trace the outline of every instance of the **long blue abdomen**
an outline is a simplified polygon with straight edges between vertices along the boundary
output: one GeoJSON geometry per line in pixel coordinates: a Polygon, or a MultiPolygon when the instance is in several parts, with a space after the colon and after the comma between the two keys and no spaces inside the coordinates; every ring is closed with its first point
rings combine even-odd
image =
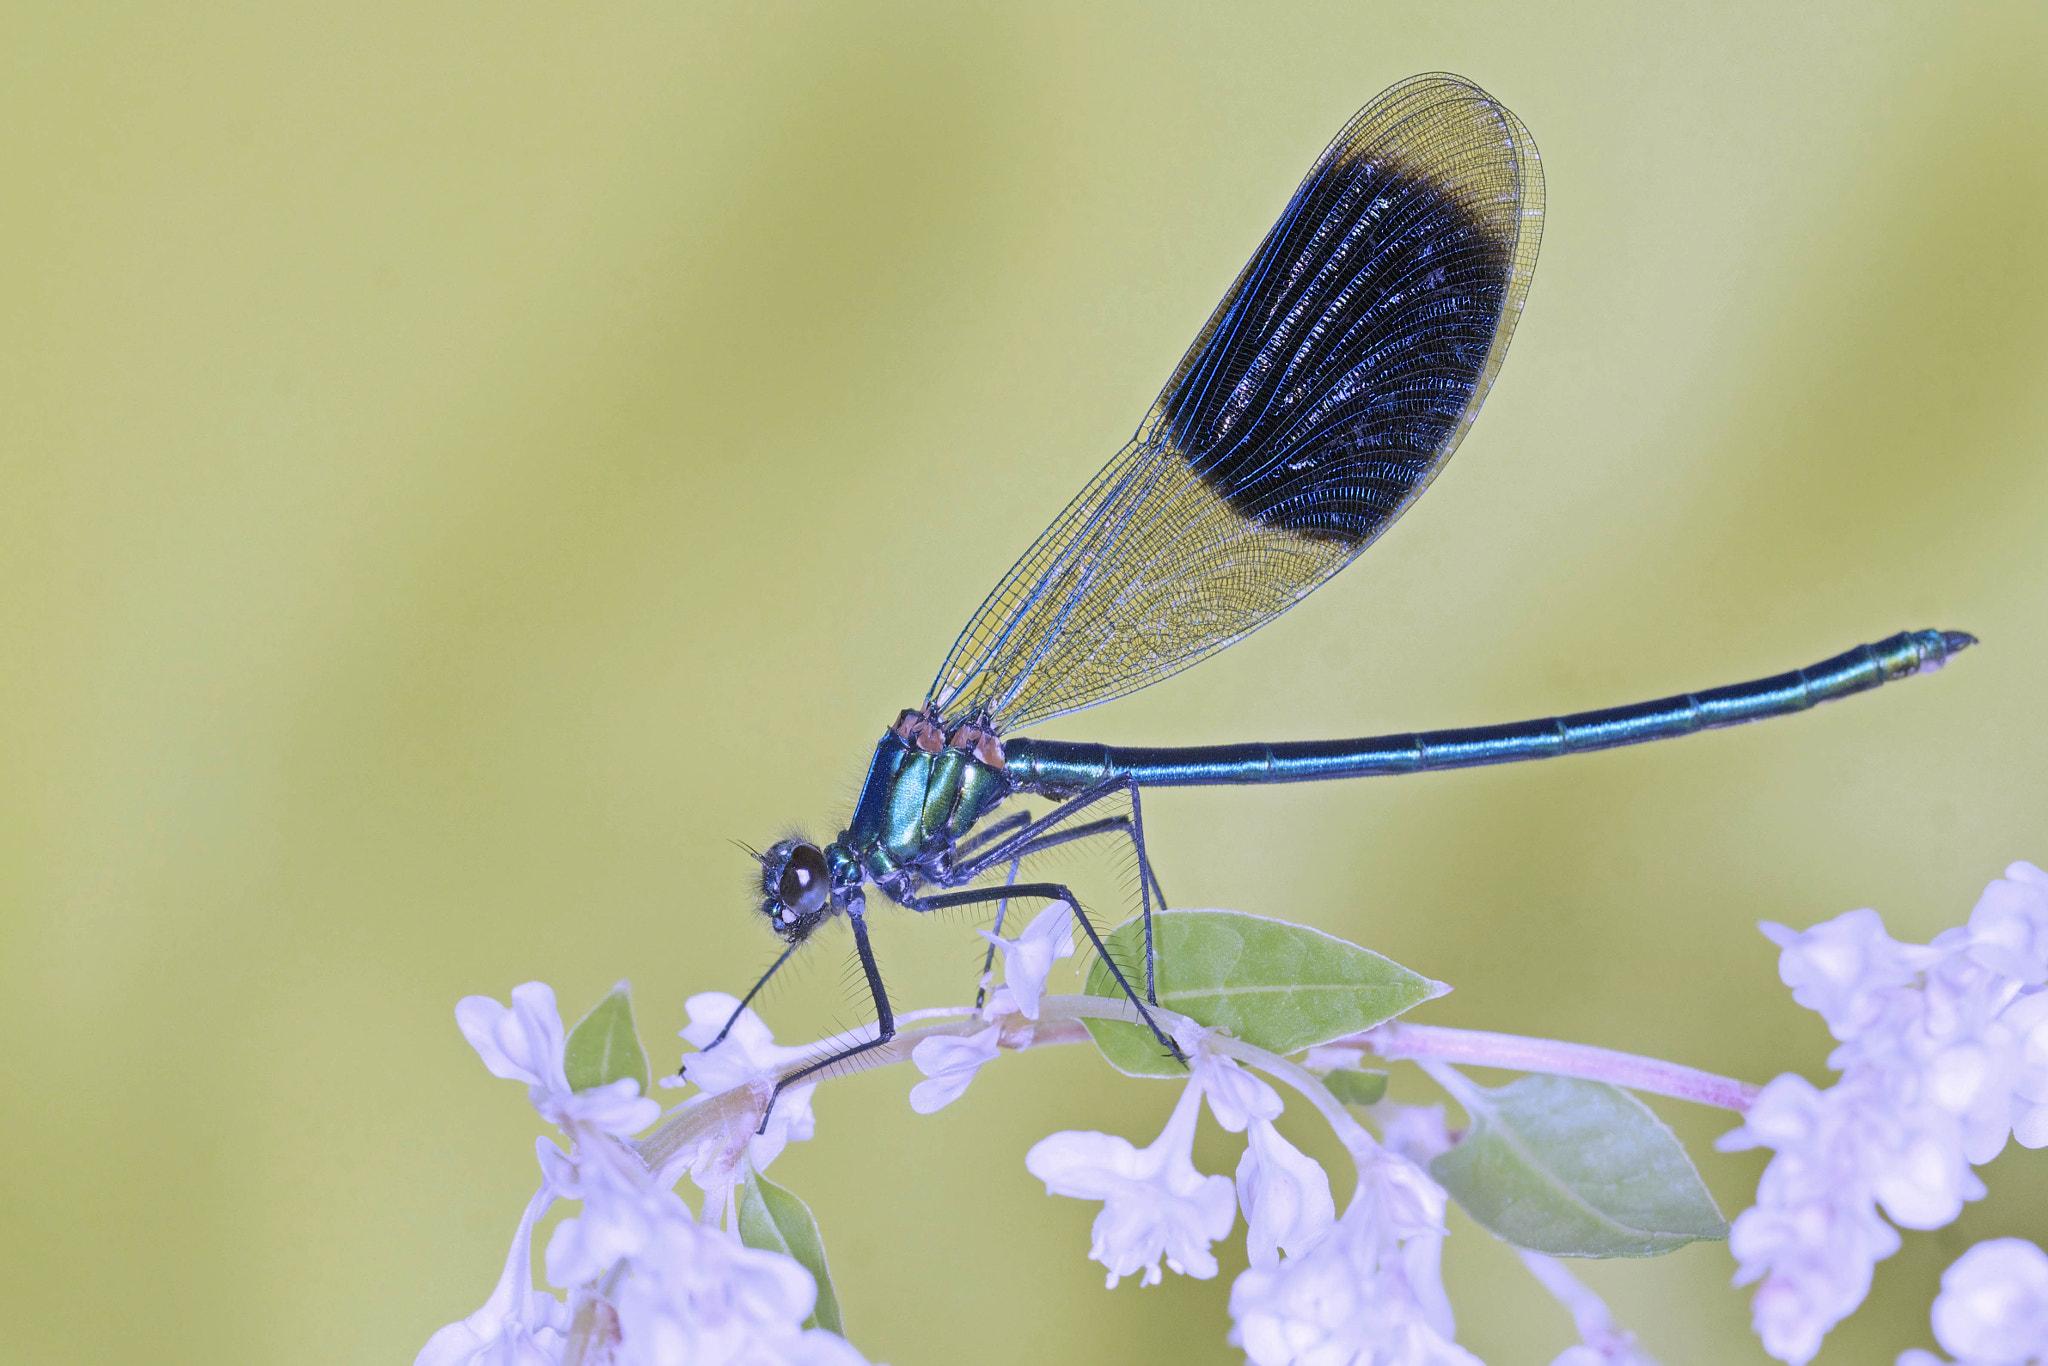
{"type": "Polygon", "coordinates": [[[1275,783],[1400,774],[1525,761],[1635,744],[1786,715],[1939,667],[1976,640],[1965,633],[1933,630],[1902,633],[1787,674],[1628,706],[1493,726],[1342,740],[1142,749],[1023,738],[1007,740],[1008,776],[1017,788],[1053,793],[1080,791],[1126,774],[1143,787],[1275,783]]]}

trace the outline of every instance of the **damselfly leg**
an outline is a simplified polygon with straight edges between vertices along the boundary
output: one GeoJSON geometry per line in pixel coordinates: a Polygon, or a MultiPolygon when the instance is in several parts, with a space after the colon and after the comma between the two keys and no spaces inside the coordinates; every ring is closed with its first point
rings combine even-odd
{"type": "MultiPolygon", "coordinates": [[[[1162,910],[1166,902],[1146,848],[1138,784],[1121,775],[1102,780],[1057,806],[1042,819],[1029,822],[1002,841],[984,846],[984,851],[956,866],[946,885],[959,887],[982,877],[1006,860],[1015,860],[1080,839],[1102,834],[1127,833],[1138,863],[1145,952],[1146,1002],[1156,1005],[1156,956],[1151,901],[1156,894],[1162,910]],[[1129,795],[1130,814],[1098,819],[1063,831],[1059,828],[1083,812],[1121,793],[1129,795]]],[[[1133,1005],[1140,1004],[1132,994],[1133,1005]]]]}

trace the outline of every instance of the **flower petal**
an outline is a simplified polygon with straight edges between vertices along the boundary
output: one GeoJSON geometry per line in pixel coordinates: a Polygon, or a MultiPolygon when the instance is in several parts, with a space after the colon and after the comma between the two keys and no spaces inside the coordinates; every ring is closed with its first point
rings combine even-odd
{"type": "Polygon", "coordinates": [[[1004,979],[1016,1001],[1016,1010],[1029,1019],[1036,1020],[1045,982],[1054,962],[1074,953],[1072,907],[1064,901],[1054,901],[1039,912],[1016,940],[1008,940],[985,930],[977,930],[978,934],[1001,952],[1004,964],[1004,979]]]}
{"type": "Polygon", "coordinates": [[[913,1086],[909,1097],[912,1108],[919,1114],[934,1113],[962,1095],[981,1067],[999,1055],[1000,1026],[993,1024],[972,1036],[932,1035],[920,1040],[912,1051],[912,1062],[927,1079],[913,1086]]]}
{"type": "Polygon", "coordinates": [[[1283,1248],[1290,1256],[1298,1255],[1327,1233],[1337,1218],[1328,1178],[1322,1167],[1288,1143],[1268,1119],[1255,1119],[1249,1124],[1248,1145],[1236,1171],[1236,1189],[1247,1226],[1246,1246],[1251,1266],[1273,1266],[1283,1248]]]}
{"type": "Polygon", "coordinates": [[[513,989],[510,1009],[488,996],[465,997],[456,1007],[457,1024],[493,1075],[560,1093],[569,1091],[563,1064],[564,1032],[552,989],[546,983],[528,982],[513,989]]]}

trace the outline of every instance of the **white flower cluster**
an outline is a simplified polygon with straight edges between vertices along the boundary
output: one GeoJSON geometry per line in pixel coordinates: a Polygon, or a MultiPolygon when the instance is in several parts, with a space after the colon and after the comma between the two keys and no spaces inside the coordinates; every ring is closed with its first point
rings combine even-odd
{"type": "MultiPolygon", "coordinates": [[[[584,1366],[720,1366],[866,1366],[859,1352],[833,1333],[801,1327],[815,1306],[816,1286],[810,1272],[788,1255],[747,1248],[716,1219],[729,1209],[742,1156],[764,1167],[788,1141],[810,1135],[809,1086],[785,1092],[766,1133],[734,1140],[716,1131],[652,1172],[622,1139],[654,1123],[660,1108],[630,1078],[578,1093],[566,1081],[563,1028],[550,987],[529,982],[514,989],[510,1008],[486,997],[467,997],[457,1008],[458,1023],[493,1075],[526,1082],[535,1108],[571,1141],[567,1153],[546,1138],[536,1140],[543,1181],[519,1224],[499,1285],[481,1310],[437,1332],[417,1357],[416,1366],[559,1366],[573,1342],[584,1366]],[[556,1199],[582,1201],[581,1211],[555,1228],[544,1257],[548,1281],[575,1294],[569,1304],[531,1284],[530,1243],[533,1224],[556,1199]],[[671,1188],[686,1168],[707,1193],[701,1222],[671,1188]]],[[[759,1084],[790,1064],[792,1050],[775,1048],[764,1024],[747,1012],[718,1051],[693,1057],[692,1079],[710,1090],[759,1084]]],[[[689,1001],[691,1042],[708,1043],[738,1002],[724,994],[705,994],[689,1001]]]]}
{"type": "Polygon", "coordinates": [[[1102,1201],[1088,1254],[1108,1269],[1107,1285],[1136,1274],[1148,1285],[1161,1280],[1160,1261],[1177,1273],[1208,1279],[1219,1271],[1210,1244],[1228,1235],[1241,1208],[1246,1218],[1249,1267],[1234,1283],[1230,1299],[1232,1338],[1258,1366],[1323,1363],[1369,1366],[1474,1366],[1477,1360],[1453,1343],[1454,1326],[1438,1268],[1446,1194],[1418,1166],[1376,1144],[1354,1125],[1343,1135],[1358,1165],[1358,1189],[1340,1220],[1324,1170],[1281,1136],[1273,1123],[1284,1103],[1269,1084],[1209,1047],[1207,1030],[1175,1036],[1192,1061],[1191,1075],[1161,1135],[1142,1150],[1116,1135],[1062,1131],[1040,1141],[1028,1152],[1025,1166],[1055,1194],[1102,1201]],[[1249,1138],[1234,1178],[1200,1173],[1191,1157],[1196,1124],[1204,1099],[1219,1127],[1249,1138]]]}
{"type": "Polygon", "coordinates": [[[1478,1366],[1478,1359],[1454,1343],[1455,1325],[1439,1272],[1446,1194],[1419,1166],[1377,1145],[1360,1146],[1357,1189],[1341,1220],[1277,1266],[1252,1265],[1234,1282],[1229,1303],[1235,1325],[1230,1339],[1258,1366],[1319,1366],[1322,1362],[1379,1366],[1478,1366]]]}
{"type": "MultiPolygon", "coordinates": [[[[1157,1285],[1165,1269],[1204,1280],[1220,1271],[1211,1245],[1229,1234],[1241,1209],[1245,1219],[1248,1267],[1230,1289],[1231,1342],[1243,1348],[1253,1366],[1482,1366],[1455,1342],[1455,1321],[1439,1272],[1447,1194],[1425,1171],[1426,1162],[1452,1145],[1439,1107],[1386,1107],[1386,1143],[1378,1144],[1325,1093],[1334,1126],[1357,1166],[1354,1196],[1339,1219],[1325,1170],[1286,1140],[1274,1125],[1285,1104],[1272,1086],[1211,1045],[1215,1032],[1188,1025],[1174,1036],[1191,1061],[1190,1076],[1160,1135],[1143,1149],[1114,1134],[1060,1131],[1033,1145],[1025,1165],[1053,1194],[1103,1202],[1092,1227],[1089,1257],[1105,1266],[1110,1289],[1129,1276],[1157,1285]],[[1205,1100],[1219,1128],[1248,1137],[1234,1178],[1202,1173],[1193,1163],[1195,1129],[1205,1100]]],[[[1035,1020],[1049,966],[1073,951],[1068,907],[1055,902],[1012,942],[986,935],[1004,954],[1006,980],[983,1013],[990,1026],[972,1037],[934,1036],[917,1044],[912,1059],[927,1078],[910,1093],[913,1107],[926,1114],[961,1096],[980,1067],[999,1054],[1000,1017],[1012,1013],[1035,1020]]],[[[1552,1366],[1655,1366],[1592,1294],[1549,1259],[1537,1258],[1548,1267],[1537,1276],[1574,1315],[1585,1343],[1568,1349],[1552,1366]]],[[[1301,1085],[1307,1075],[1274,1058],[1301,1085]]]]}
{"type": "Polygon", "coordinates": [[[1945,931],[1926,946],[1893,941],[1875,910],[1856,910],[1800,933],[1769,923],[1763,931],[1781,947],[1780,974],[1798,1002],[1822,1015],[1839,1044],[1828,1061],[1842,1076],[1824,1091],[1794,1074],[1780,1075],[1765,1087],[1739,1127],[1719,1141],[1725,1151],[1763,1146],[1775,1151],[1759,1186],[1757,1204],[1736,1219],[1729,1243],[1740,1264],[1737,1284],[1761,1281],[1752,1303],[1754,1325],[1769,1353],[1796,1366],[1811,1360],[1826,1333],[1866,1297],[1875,1264],[1900,1246],[1894,1225],[1921,1230],[1944,1226],[1985,1189],[1970,1168],[1996,1156],[2011,1135],[2028,1148],[2048,1145],[2048,934],[2048,875],[2030,863],[2016,863],[1986,889],[1965,926],[1945,931]]]}
{"type": "MultiPolygon", "coordinates": [[[[528,982],[505,1004],[475,996],[457,1006],[458,1024],[493,1074],[525,1083],[532,1104],[569,1142],[538,1141],[542,1183],[522,1216],[497,1287],[479,1311],[433,1335],[418,1366],[866,1366],[846,1340],[812,1323],[820,1287],[795,1257],[746,1247],[738,1236],[740,1191],[791,1142],[812,1136],[811,1083],[783,1091],[760,1133],[754,1127],[778,1080],[819,1048],[781,1048],[750,1010],[707,1052],[739,1002],[719,992],[690,999],[688,1081],[703,1089],[644,1140],[630,1139],[663,1117],[631,1078],[576,1092],[567,1079],[564,1030],[549,988],[528,982]],[[557,1199],[582,1202],[547,1241],[545,1276],[569,1301],[532,1284],[532,1229],[557,1199]],[[686,1171],[705,1194],[696,1214],[673,1190],[686,1171]]],[[[1766,923],[1795,1000],[1821,1014],[1836,1038],[1837,1083],[1823,1090],[1790,1073],[1763,1087],[1722,1149],[1771,1148],[1755,1206],[1737,1217],[1730,1239],[1766,1350],[1798,1366],[1868,1293],[1875,1263],[1899,1247],[1897,1227],[1940,1228],[1985,1191],[1973,1170],[2015,1137],[2026,1147],[2048,1147],[2048,873],[2021,862],[1986,890],[1966,924],[1919,946],[1892,940],[1875,911],[1855,911],[1800,933],[1766,923]]],[[[1440,1109],[1378,1104],[1385,1139],[1375,1142],[1311,1070],[1162,1010],[1190,1072],[1163,1130],[1148,1147],[1098,1132],[1057,1132],[1031,1146],[1024,1164],[1054,1194],[1100,1202],[1087,1255],[1105,1268],[1107,1284],[1219,1275],[1215,1246],[1245,1217],[1247,1263],[1230,1290],[1231,1339],[1255,1366],[1479,1366],[1459,1344],[1440,1269],[1447,1195],[1427,1166],[1454,1143],[1440,1109]],[[1356,1189],[1340,1218],[1326,1172],[1279,1134],[1282,1095],[1244,1064],[1297,1089],[1327,1117],[1356,1167],[1356,1189]],[[1192,1145],[1204,1104],[1222,1130],[1247,1136],[1234,1178],[1197,1169],[1192,1145]]],[[[1072,908],[1053,903],[1014,940],[996,939],[1006,979],[982,1008],[906,1012],[898,1023],[937,1017],[907,1051],[924,1076],[909,1096],[919,1114],[950,1105],[1002,1050],[1077,1039],[1103,1003],[1043,996],[1049,970],[1074,951],[1072,908]]],[[[1974,1247],[1950,1268],[1932,1318],[1936,1338],[1959,1366],[2048,1366],[2048,1254],[2006,1238],[1974,1247]]],[[[1467,1060],[1523,1068],[1550,1058],[1562,1075],[1641,1080],[1646,1061],[1540,1040],[1417,1027],[1416,1038],[1467,1060]]],[[[1525,1253],[1528,1269],[1572,1313],[1582,1340],[1552,1366],[1655,1366],[1599,1300],[1553,1259],[1525,1253]]],[[[1711,1077],[1713,1095],[1739,1098],[1746,1088],[1711,1077]]],[[[1897,1366],[1943,1366],[1916,1349],[1897,1366]]]]}

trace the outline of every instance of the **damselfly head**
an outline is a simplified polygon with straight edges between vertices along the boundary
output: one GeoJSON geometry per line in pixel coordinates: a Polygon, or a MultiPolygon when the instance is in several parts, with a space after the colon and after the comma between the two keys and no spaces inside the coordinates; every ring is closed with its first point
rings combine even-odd
{"type": "Polygon", "coordinates": [[[773,845],[760,859],[762,874],[762,911],[777,934],[792,943],[799,942],[828,917],[830,910],[830,876],[824,852],[816,845],[804,839],[785,839],[773,845]]]}

